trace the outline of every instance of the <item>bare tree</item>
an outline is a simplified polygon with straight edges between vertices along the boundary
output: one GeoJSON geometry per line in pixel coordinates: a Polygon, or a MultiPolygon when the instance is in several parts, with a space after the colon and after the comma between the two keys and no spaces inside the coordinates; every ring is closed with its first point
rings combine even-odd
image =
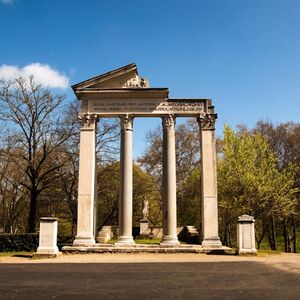
{"type": "Polygon", "coordinates": [[[62,128],[60,117],[60,107],[64,99],[64,95],[55,95],[40,85],[36,84],[32,76],[28,79],[20,78],[10,82],[0,81],[0,119],[7,124],[11,132],[10,137],[14,146],[12,147],[8,157],[10,163],[16,167],[21,175],[18,182],[26,189],[29,201],[29,210],[27,226],[27,232],[34,232],[36,223],[38,198],[41,193],[55,184],[55,180],[61,175],[56,172],[61,166],[63,162],[60,158],[60,149],[63,144],[70,136],[70,132],[69,128],[62,128]]]}

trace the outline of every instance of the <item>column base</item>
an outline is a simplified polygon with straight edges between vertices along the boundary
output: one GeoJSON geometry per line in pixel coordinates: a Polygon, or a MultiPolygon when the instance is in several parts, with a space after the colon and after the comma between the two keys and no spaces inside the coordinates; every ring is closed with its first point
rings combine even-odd
{"type": "Polygon", "coordinates": [[[239,255],[257,255],[257,250],[254,248],[250,249],[237,249],[236,253],[239,255]]]}
{"type": "Polygon", "coordinates": [[[96,243],[94,238],[88,237],[84,237],[76,236],[75,241],[74,239],[73,244],[74,246],[87,245],[92,245],[96,243]]]}
{"type": "Polygon", "coordinates": [[[115,244],[117,246],[131,245],[135,245],[135,241],[134,241],[132,236],[120,236],[119,235],[118,240],[115,244]]]}
{"type": "Polygon", "coordinates": [[[59,250],[57,246],[53,246],[55,247],[38,247],[37,249],[37,253],[35,254],[52,255],[57,255],[59,252],[59,250]]]}
{"type": "Polygon", "coordinates": [[[162,246],[175,246],[180,244],[176,235],[174,236],[168,235],[170,236],[163,236],[161,241],[160,244],[162,246]]]}
{"type": "Polygon", "coordinates": [[[213,237],[211,238],[204,238],[202,241],[201,245],[204,247],[221,247],[222,245],[222,244],[219,237],[213,237]]]}

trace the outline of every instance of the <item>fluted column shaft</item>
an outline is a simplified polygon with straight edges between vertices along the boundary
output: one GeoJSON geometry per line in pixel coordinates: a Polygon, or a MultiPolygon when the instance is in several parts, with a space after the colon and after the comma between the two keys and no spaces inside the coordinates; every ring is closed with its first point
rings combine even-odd
{"type": "Polygon", "coordinates": [[[217,187],[217,176],[216,153],[215,126],[216,114],[207,114],[197,118],[200,129],[201,159],[201,209],[202,217],[201,215],[202,223],[202,246],[221,246],[220,239],[218,233],[218,210],[217,187]]]}
{"type": "Polygon", "coordinates": [[[163,133],[163,235],[162,239],[161,244],[174,245],[179,244],[177,236],[177,220],[176,197],[176,162],[175,139],[175,116],[171,115],[166,115],[162,117],[163,133]]]}
{"type": "Polygon", "coordinates": [[[119,210],[119,235],[117,244],[134,244],[132,233],[132,177],[133,173],[132,152],[132,142],[133,120],[133,116],[129,115],[121,116],[121,141],[120,164],[120,187],[119,210]]]}
{"type": "Polygon", "coordinates": [[[79,118],[81,127],[80,132],[80,142],[79,165],[78,201],[77,233],[73,245],[95,244],[95,222],[96,176],[96,154],[95,150],[96,146],[96,139],[97,117],[93,115],[80,115],[79,118]]]}

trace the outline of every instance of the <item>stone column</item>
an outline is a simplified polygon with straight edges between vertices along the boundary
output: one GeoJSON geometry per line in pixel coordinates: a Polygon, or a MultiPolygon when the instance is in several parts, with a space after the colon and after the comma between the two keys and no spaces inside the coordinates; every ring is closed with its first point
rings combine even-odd
{"type": "Polygon", "coordinates": [[[120,187],[119,210],[119,235],[117,244],[134,244],[132,233],[132,176],[133,172],[132,155],[132,142],[133,120],[133,116],[127,114],[121,117],[121,141],[120,164],[120,187]]]}
{"type": "Polygon", "coordinates": [[[176,163],[175,140],[175,116],[170,114],[162,116],[163,134],[163,235],[161,245],[175,245],[179,244],[177,236],[177,220],[176,197],[176,163]]]}
{"type": "Polygon", "coordinates": [[[81,127],[80,134],[79,172],[78,197],[78,208],[77,231],[77,235],[73,244],[75,245],[94,244],[95,242],[95,224],[94,219],[96,192],[96,155],[95,151],[96,145],[96,138],[97,116],[93,115],[89,115],[80,115],[79,118],[81,127]]]}
{"type": "Polygon", "coordinates": [[[201,158],[201,196],[202,228],[202,246],[222,246],[218,234],[218,212],[217,189],[216,152],[215,127],[214,127],[217,116],[216,114],[206,114],[204,115],[200,115],[197,119],[200,129],[201,158]]]}

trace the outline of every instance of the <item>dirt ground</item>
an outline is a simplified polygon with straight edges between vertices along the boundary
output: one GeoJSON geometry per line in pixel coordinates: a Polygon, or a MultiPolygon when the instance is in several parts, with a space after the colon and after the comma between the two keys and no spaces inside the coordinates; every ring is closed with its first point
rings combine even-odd
{"type": "Polygon", "coordinates": [[[56,258],[35,259],[31,259],[27,257],[16,257],[6,256],[0,257],[0,264],[17,263],[17,264],[24,263],[33,264],[54,263],[163,263],[206,262],[258,262],[277,268],[281,270],[300,274],[300,254],[260,254],[257,256],[246,256],[224,255],[189,254],[179,253],[181,254],[152,254],[148,253],[130,254],[108,254],[64,254],[56,258]]]}

